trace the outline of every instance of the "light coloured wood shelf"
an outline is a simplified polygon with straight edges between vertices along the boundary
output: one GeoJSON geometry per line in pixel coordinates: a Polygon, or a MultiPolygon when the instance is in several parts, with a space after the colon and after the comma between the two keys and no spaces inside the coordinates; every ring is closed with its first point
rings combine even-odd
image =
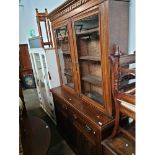
{"type": "Polygon", "coordinates": [[[57,37],[57,39],[63,39],[68,37],[68,35],[65,35],[57,37]]]}
{"type": "Polygon", "coordinates": [[[82,60],[93,61],[100,61],[100,57],[98,56],[82,56],[78,59],[82,60]]]}
{"type": "Polygon", "coordinates": [[[70,55],[69,51],[63,51],[62,53],[65,55],[70,55]]]}
{"type": "Polygon", "coordinates": [[[99,28],[92,28],[94,29],[85,30],[80,32],[76,32],[76,35],[81,35],[88,34],[99,31],[99,28]]]}
{"type": "Polygon", "coordinates": [[[72,76],[71,73],[67,72],[64,72],[64,74],[68,76],[72,76]]]}
{"type": "Polygon", "coordinates": [[[124,68],[120,68],[120,71],[123,72],[129,73],[135,76],[136,70],[134,69],[124,68]]]}
{"type": "Polygon", "coordinates": [[[102,85],[102,81],[101,77],[100,77],[93,75],[88,75],[84,77],[82,77],[82,80],[90,83],[97,86],[101,86],[102,85]]]}

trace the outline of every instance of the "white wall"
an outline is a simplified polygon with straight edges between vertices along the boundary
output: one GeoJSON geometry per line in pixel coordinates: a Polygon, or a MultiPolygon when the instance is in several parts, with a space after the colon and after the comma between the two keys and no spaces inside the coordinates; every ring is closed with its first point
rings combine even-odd
{"type": "Polygon", "coordinates": [[[129,44],[128,49],[129,53],[130,53],[136,50],[135,47],[136,49],[135,44],[135,40],[136,40],[135,36],[136,38],[135,33],[135,0],[130,0],[129,9],[129,44]]]}
{"type": "Polygon", "coordinates": [[[36,20],[35,14],[35,10],[37,7],[39,12],[43,11],[44,13],[46,7],[49,13],[50,12],[62,3],[65,1],[63,0],[21,0],[21,3],[19,3],[25,7],[20,6],[19,9],[19,42],[20,44],[24,43],[28,43],[29,33],[30,30],[33,29],[35,30],[35,35],[38,36],[38,32],[36,20]]]}

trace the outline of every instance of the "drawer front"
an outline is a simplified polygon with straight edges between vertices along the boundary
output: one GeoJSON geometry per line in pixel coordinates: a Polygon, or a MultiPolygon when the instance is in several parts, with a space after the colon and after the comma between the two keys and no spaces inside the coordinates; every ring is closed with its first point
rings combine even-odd
{"type": "Polygon", "coordinates": [[[79,111],[73,106],[71,106],[75,103],[70,103],[75,101],[71,99],[70,100],[68,104],[68,102],[69,98],[66,102],[66,97],[64,100],[58,96],[55,96],[54,94],[54,103],[56,108],[57,123],[61,133],[63,135],[67,142],[69,142],[71,145],[72,143],[71,147],[77,154],[81,153],[81,152],[83,153],[79,155],[101,155],[101,147],[100,142],[101,136],[100,129],[96,126],[88,119],[79,111]]]}
{"type": "Polygon", "coordinates": [[[54,102],[55,106],[60,108],[65,111],[67,111],[69,109],[69,105],[62,99],[56,96],[54,96],[54,102]]]}
{"type": "Polygon", "coordinates": [[[103,154],[106,155],[119,155],[115,153],[111,150],[106,149],[108,148],[103,148],[103,154]]]}
{"type": "Polygon", "coordinates": [[[74,124],[76,124],[83,130],[84,134],[85,134],[90,137],[94,142],[95,139],[95,141],[100,139],[100,137],[99,130],[91,125],[88,121],[89,120],[84,119],[78,112],[71,108],[70,107],[69,114],[70,112],[70,117],[73,121],[74,124]]]}
{"type": "MultiPolygon", "coordinates": [[[[100,141],[101,137],[101,135],[100,130],[96,127],[90,122],[86,118],[85,119],[81,113],[72,107],[62,99],[56,96],[54,96],[54,100],[56,105],[54,106],[58,106],[64,111],[62,112],[66,112],[70,120],[71,118],[72,122],[78,124],[85,134],[89,136],[92,139],[96,141],[100,141]]],[[[72,102],[72,101],[73,100],[69,101],[72,102]]]]}

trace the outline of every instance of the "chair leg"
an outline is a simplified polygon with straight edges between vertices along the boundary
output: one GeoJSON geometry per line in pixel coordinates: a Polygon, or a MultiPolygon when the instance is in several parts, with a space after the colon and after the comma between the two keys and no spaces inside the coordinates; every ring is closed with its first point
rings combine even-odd
{"type": "Polygon", "coordinates": [[[119,127],[120,113],[120,104],[117,102],[115,102],[116,111],[115,118],[114,128],[110,137],[111,137],[111,138],[115,136],[118,131],[119,127]]]}

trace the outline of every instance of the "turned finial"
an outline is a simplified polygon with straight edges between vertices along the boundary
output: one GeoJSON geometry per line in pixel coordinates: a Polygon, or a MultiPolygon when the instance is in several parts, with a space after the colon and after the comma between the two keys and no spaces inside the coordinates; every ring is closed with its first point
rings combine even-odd
{"type": "Polygon", "coordinates": [[[36,7],[36,13],[38,13],[38,9],[36,7]]]}
{"type": "Polygon", "coordinates": [[[121,54],[121,52],[118,45],[114,44],[113,49],[114,54],[113,52],[114,56],[120,56],[121,54]]]}

